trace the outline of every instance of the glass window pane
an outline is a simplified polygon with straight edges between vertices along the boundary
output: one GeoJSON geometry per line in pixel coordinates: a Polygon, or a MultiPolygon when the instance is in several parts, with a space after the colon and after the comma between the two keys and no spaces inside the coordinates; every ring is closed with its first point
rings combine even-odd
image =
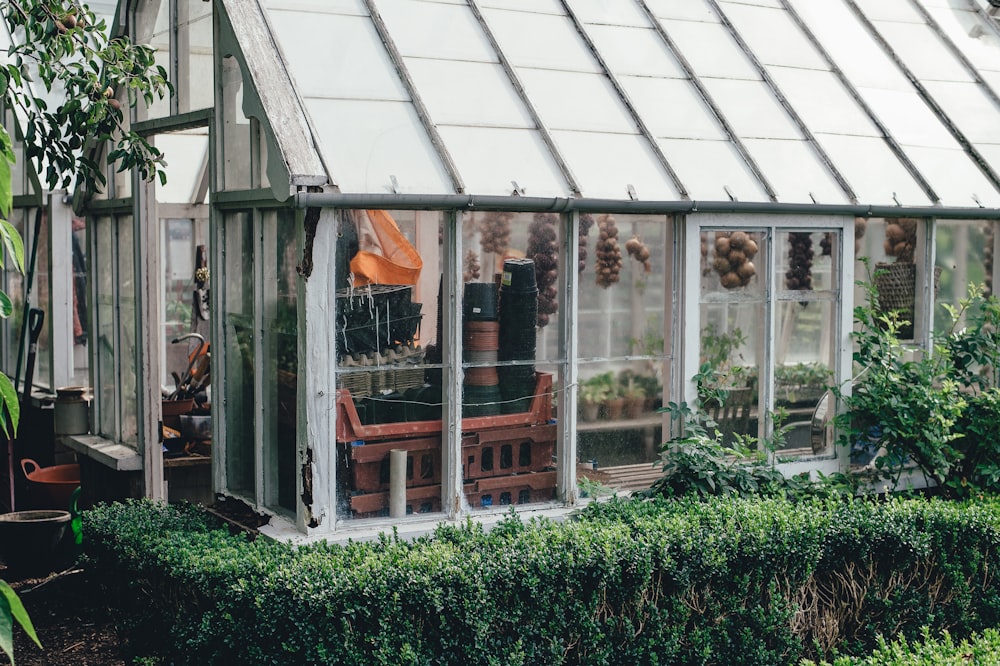
{"type": "MultiPolygon", "coordinates": [[[[35,271],[31,294],[31,307],[41,310],[45,317],[37,345],[32,385],[50,388],[52,364],[51,301],[50,249],[52,240],[50,219],[47,206],[43,212],[37,247],[34,251],[35,257],[35,271]]],[[[26,244],[25,251],[28,258],[32,252],[32,238],[25,238],[26,244]]]]}
{"type": "MultiPolygon", "coordinates": [[[[878,306],[887,311],[896,312],[903,323],[898,334],[901,339],[913,339],[919,330],[914,324],[921,319],[922,310],[926,305],[917,295],[923,292],[918,287],[917,278],[924,251],[925,221],[915,218],[857,218],[855,225],[857,238],[855,245],[857,261],[855,271],[858,280],[874,284],[877,294],[878,306]],[[863,263],[862,259],[868,260],[868,267],[863,263]]],[[[867,302],[865,288],[855,286],[855,303],[862,304],[867,302]]]]}
{"type": "Polygon", "coordinates": [[[439,308],[442,279],[441,239],[443,216],[435,211],[337,211],[338,237],[337,256],[342,258],[336,268],[336,358],[338,397],[337,470],[338,519],[350,519],[390,515],[389,493],[391,477],[390,450],[405,449],[406,513],[436,513],[442,511],[442,387],[448,372],[441,353],[439,308]]]}
{"type": "Polygon", "coordinates": [[[96,418],[97,434],[112,439],[117,439],[116,414],[116,404],[118,380],[118,372],[115,362],[115,348],[117,344],[115,315],[116,279],[115,275],[116,261],[114,254],[115,242],[115,226],[111,217],[97,217],[94,224],[95,246],[94,269],[96,298],[95,311],[97,336],[95,394],[98,411],[96,418]]]}
{"type": "Polygon", "coordinates": [[[266,263],[263,283],[265,318],[266,359],[265,366],[269,376],[265,381],[265,420],[267,427],[265,438],[265,504],[271,508],[293,516],[296,508],[296,477],[298,349],[297,300],[298,273],[296,267],[301,255],[298,250],[297,233],[293,211],[283,210],[264,214],[265,251],[273,255],[275,261],[266,263]]]}
{"type": "Polygon", "coordinates": [[[223,277],[225,324],[225,381],[224,392],[226,427],[226,482],[229,491],[255,499],[255,458],[256,436],[254,389],[256,385],[254,315],[254,270],[255,248],[252,216],[247,211],[225,214],[222,233],[226,260],[223,277]]]}
{"type": "Polygon", "coordinates": [[[117,358],[119,364],[117,382],[121,403],[122,415],[120,437],[126,443],[137,444],[138,430],[137,336],[137,293],[135,271],[135,246],[132,216],[116,217],[117,229],[116,247],[118,268],[117,276],[118,284],[112,287],[112,300],[117,299],[118,311],[118,336],[119,342],[117,358]]]}
{"type": "Polygon", "coordinates": [[[740,35],[748,44],[750,49],[764,65],[824,70],[828,67],[814,46],[783,9],[768,8],[737,2],[722,2],[721,7],[740,35]]]}
{"type": "MultiPolygon", "coordinates": [[[[3,367],[13,369],[17,367],[19,350],[23,358],[20,340],[24,310],[24,294],[25,280],[24,273],[15,269],[13,263],[8,261],[4,265],[2,270],[3,282],[3,290],[11,300],[13,309],[10,317],[3,322],[3,367]]],[[[19,234],[24,238],[26,228],[32,228],[34,215],[36,209],[13,208],[9,217],[9,221],[19,234]],[[33,221],[26,225],[27,220],[33,221]]]]}
{"type": "Polygon", "coordinates": [[[941,271],[935,307],[934,328],[937,333],[946,333],[951,323],[951,318],[943,306],[945,304],[958,308],[961,299],[967,297],[970,284],[985,285],[988,294],[992,292],[993,255],[995,243],[995,222],[975,220],[940,220],[935,223],[935,249],[936,265],[941,271]]]}
{"type": "Polygon", "coordinates": [[[178,108],[181,113],[214,106],[214,74],[212,4],[199,0],[180,0],[177,4],[177,37],[178,81],[174,83],[178,88],[178,108]]]}
{"type": "MultiPolygon", "coordinates": [[[[134,10],[134,37],[135,43],[148,45],[155,50],[154,57],[157,65],[162,66],[168,73],[168,77],[172,84],[179,85],[175,75],[172,71],[170,43],[170,16],[168,0],[152,0],[139,4],[134,10]]],[[[168,94],[161,99],[154,96],[154,103],[148,107],[144,104],[139,104],[137,108],[140,120],[167,117],[170,113],[170,98],[168,94]]]]}
{"type": "Polygon", "coordinates": [[[88,344],[90,335],[89,286],[89,275],[87,271],[87,231],[84,219],[74,217],[72,224],[72,233],[71,242],[73,279],[72,284],[72,301],[73,351],[74,373],[71,381],[74,386],[90,386],[88,344]]]}
{"type": "Polygon", "coordinates": [[[658,473],[653,466],[663,435],[663,415],[654,411],[663,403],[664,366],[669,362],[664,345],[664,333],[671,318],[666,279],[672,272],[672,255],[667,248],[668,230],[673,221],[661,215],[580,215],[581,240],[579,244],[580,300],[578,308],[579,353],[582,360],[579,366],[577,459],[581,476],[623,491],[647,486],[658,473]]]}

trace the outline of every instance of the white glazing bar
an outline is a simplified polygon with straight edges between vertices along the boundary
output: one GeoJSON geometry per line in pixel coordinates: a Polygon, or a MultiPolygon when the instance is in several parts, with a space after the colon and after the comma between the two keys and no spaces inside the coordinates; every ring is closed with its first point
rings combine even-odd
{"type": "Polygon", "coordinates": [[[577,405],[579,372],[578,363],[579,350],[578,339],[579,270],[575,270],[579,249],[579,212],[574,212],[567,216],[562,216],[564,228],[559,274],[563,277],[559,290],[560,363],[563,369],[561,387],[559,429],[557,445],[557,474],[558,484],[557,495],[566,505],[574,505],[578,498],[576,471],[577,447],[577,405]]]}
{"type": "Polygon", "coordinates": [[[461,300],[463,287],[461,230],[465,213],[460,211],[445,215],[443,241],[442,273],[444,277],[442,281],[441,318],[443,329],[441,333],[444,369],[444,378],[441,439],[442,443],[442,506],[449,519],[459,518],[464,512],[464,502],[461,451],[462,425],[462,388],[463,382],[462,355],[462,307],[461,300]]]}

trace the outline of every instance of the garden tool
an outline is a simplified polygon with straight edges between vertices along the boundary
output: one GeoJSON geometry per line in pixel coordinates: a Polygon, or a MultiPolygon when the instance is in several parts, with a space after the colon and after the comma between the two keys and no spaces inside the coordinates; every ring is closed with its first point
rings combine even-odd
{"type": "Polygon", "coordinates": [[[199,343],[191,352],[188,357],[188,365],[183,375],[179,377],[175,374],[176,388],[166,399],[171,400],[179,400],[193,397],[198,391],[207,386],[210,378],[210,356],[209,351],[210,345],[200,333],[188,333],[172,340],[172,344],[176,344],[190,338],[198,339],[199,343]]]}

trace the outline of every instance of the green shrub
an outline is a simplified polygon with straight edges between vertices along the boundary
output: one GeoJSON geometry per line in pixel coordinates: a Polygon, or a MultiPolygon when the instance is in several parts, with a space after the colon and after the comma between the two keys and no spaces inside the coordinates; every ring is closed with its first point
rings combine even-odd
{"type": "MultiPolygon", "coordinates": [[[[878,648],[872,655],[864,657],[842,657],[835,659],[833,663],[824,661],[819,666],[966,666],[970,664],[1000,664],[1000,632],[990,629],[983,632],[981,636],[972,636],[956,645],[948,632],[944,630],[940,639],[933,639],[928,629],[924,628],[922,640],[913,642],[909,642],[904,639],[889,643],[880,637],[878,648]]],[[[816,662],[805,660],[801,666],[816,666],[816,662]]]]}
{"type": "Polygon", "coordinates": [[[168,657],[175,664],[584,664],[793,664],[802,659],[871,652],[880,633],[917,639],[924,625],[936,633],[947,627],[956,638],[1000,624],[1000,588],[991,577],[1000,564],[1000,504],[992,502],[964,505],[911,500],[883,502],[714,499],[706,501],[615,501],[587,506],[574,520],[559,523],[510,517],[488,532],[472,522],[442,526],[431,536],[408,542],[388,535],[375,542],[293,547],[260,539],[252,542],[213,527],[194,510],[141,502],[99,507],[84,514],[88,562],[94,576],[103,583],[130,655],[168,657]]]}

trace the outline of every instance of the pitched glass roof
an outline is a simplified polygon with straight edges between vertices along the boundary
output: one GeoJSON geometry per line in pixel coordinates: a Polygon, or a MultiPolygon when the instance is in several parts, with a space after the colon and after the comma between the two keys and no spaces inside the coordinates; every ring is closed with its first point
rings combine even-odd
{"type": "Polygon", "coordinates": [[[332,181],[344,193],[512,195],[655,200],[734,200],[759,202],[971,207],[1000,205],[1000,32],[977,0],[453,0],[260,0],[332,181]]]}

